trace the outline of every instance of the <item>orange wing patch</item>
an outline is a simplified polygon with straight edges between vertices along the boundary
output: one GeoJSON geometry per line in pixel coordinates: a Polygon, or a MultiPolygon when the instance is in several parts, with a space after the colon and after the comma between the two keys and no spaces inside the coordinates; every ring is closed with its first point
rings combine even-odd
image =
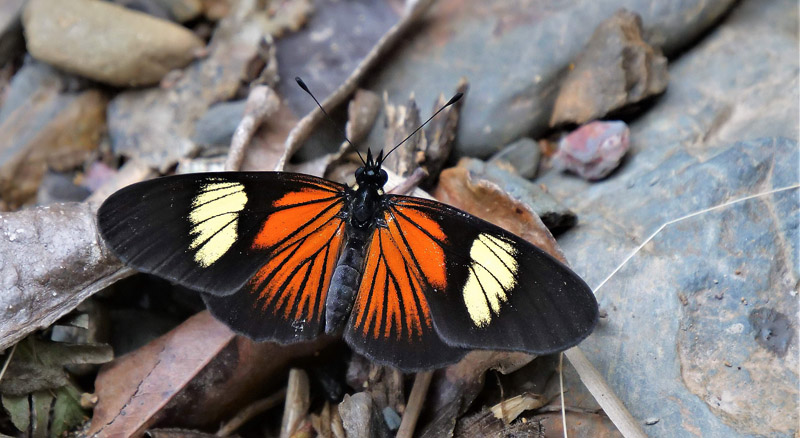
{"type": "Polygon", "coordinates": [[[248,288],[259,297],[255,304],[264,312],[270,312],[277,316],[300,323],[307,321],[321,322],[330,281],[343,242],[344,222],[338,215],[343,205],[343,199],[328,191],[305,189],[301,191],[288,193],[272,204],[279,209],[271,214],[262,226],[253,244],[253,248],[270,249],[269,260],[250,281],[248,288]]]}
{"type": "Polygon", "coordinates": [[[257,235],[253,244],[253,248],[268,249],[276,245],[297,237],[296,233],[306,230],[312,231],[317,227],[328,221],[341,210],[342,199],[335,193],[323,190],[304,189],[300,191],[288,193],[272,204],[278,210],[269,215],[257,235]],[[310,224],[309,219],[313,219],[310,224]]]}
{"type": "Polygon", "coordinates": [[[422,290],[432,288],[443,289],[446,283],[445,258],[440,242],[444,240],[444,234],[435,222],[418,210],[404,208],[395,204],[385,214],[386,226],[375,230],[368,252],[366,265],[354,307],[354,328],[374,339],[391,338],[411,343],[432,332],[432,325],[429,307],[422,290]]]}

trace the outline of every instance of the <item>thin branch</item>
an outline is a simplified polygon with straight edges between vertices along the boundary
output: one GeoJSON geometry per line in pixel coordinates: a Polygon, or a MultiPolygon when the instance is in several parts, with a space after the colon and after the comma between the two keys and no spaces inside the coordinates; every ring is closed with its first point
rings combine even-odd
{"type": "Polygon", "coordinates": [[[626,438],[647,438],[639,423],[633,417],[602,376],[578,347],[574,347],[564,352],[564,353],[578,373],[581,379],[622,435],[626,438]]]}
{"type": "Polygon", "coordinates": [[[252,87],[248,96],[243,117],[236,129],[232,137],[230,149],[225,165],[225,169],[229,171],[235,171],[240,169],[244,158],[246,149],[255,133],[264,121],[278,110],[280,102],[274,91],[270,87],[263,85],[252,87]]]}
{"type": "Polygon", "coordinates": [[[12,347],[6,360],[3,366],[2,370],[0,370],[0,381],[2,381],[2,379],[11,361],[15,351],[18,344],[19,343],[15,343],[12,347]]]}
{"type": "Polygon", "coordinates": [[[285,399],[288,389],[284,388],[263,399],[255,401],[236,414],[231,420],[221,426],[215,435],[219,437],[223,437],[230,436],[244,424],[256,416],[264,412],[269,410],[278,405],[285,399]]]}
{"type": "Polygon", "coordinates": [[[410,438],[412,437],[429,387],[434,373],[431,371],[417,373],[409,398],[407,406],[402,418],[400,426],[397,433],[396,438],[410,438]]]}

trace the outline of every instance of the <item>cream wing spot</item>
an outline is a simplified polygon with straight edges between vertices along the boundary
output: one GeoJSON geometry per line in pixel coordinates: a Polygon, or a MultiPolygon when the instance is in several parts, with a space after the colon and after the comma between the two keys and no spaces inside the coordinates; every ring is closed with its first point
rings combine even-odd
{"type": "Polygon", "coordinates": [[[225,254],[236,241],[238,237],[238,218],[247,201],[247,196],[242,183],[210,180],[208,184],[203,185],[197,196],[193,199],[191,212],[188,217],[192,226],[191,231],[193,238],[190,248],[196,250],[194,258],[201,267],[208,267],[225,254]]]}
{"type": "Polygon", "coordinates": [[[479,327],[486,327],[492,320],[493,316],[498,314],[502,304],[508,300],[508,294],[516,285],[516,277],[518,269],[518,264],[516,258],[516,251],[513,244],[502,239],[488,234],[481,234],[473,241],[470,252],[470,267],[468,277],[462,292],[465,305],[474,324],[479,327]]]}

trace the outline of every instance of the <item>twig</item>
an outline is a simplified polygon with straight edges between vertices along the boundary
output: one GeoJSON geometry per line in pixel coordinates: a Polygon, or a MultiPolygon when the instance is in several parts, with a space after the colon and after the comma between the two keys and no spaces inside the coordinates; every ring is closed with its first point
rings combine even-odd
{"type": "MultiPolygon", "coordinates": [[[[337,106],[356,90],[359,81],[366,72],[376,65],[377,61],[381,59],[423,15],[434,1],[432,0],[419,0],[406,15],[388,31],[381,38],[361,61],[350,76],[345,80],[343,84],[322,102],[323,108],[330,109],[337,106]]],[[[275,170],[282,170],[290,158],[310,135],[317,123],[324,118],[320,109],[315,109],[299,121],[289,134],[285,142],[284,152],[277,164],[275,170]]]]}
{"type": "Polygon", "coordinates": [[[292,368],[289,373],[286,398],[280,433],[280,438],[290,438],[301,424],[306,415],[310,405],[309,379],[307,375],[303,370],[292,368]]]}
{"type": "Polygon", "coordinates": [[[264,120],[276,112],[280,105],[280,101],[275,93],[270,87],[263,85],[252,87],[247,100],[244,115],[237,127],[233,135],[229,152],[225,165],[225,169],[231,171],[239,170],[243,162],[246,148],[253,136],[264,120]]]}
{"type": "Polygon", "coordinates": [[[390,190],[387,192],[394,194],[400,194],[404,195],[409,193],[415,189],[428,175],[427,171],[420,167],[418,167],[413,171],[414,172],[390,190]]]}
{"type": "Polygon", "coordinates": [[[10,363],[15,351],[18,344],[19,343],[15,343],[12,347],[6,360],[3,366],[2,370],[0,370],[0,381],[2,381],[2,379],[10,363]]]}
{"type": "Polygon", "coordinates": [[[397,433],[396,438],[411,438],[413,434],[420,413],[429,387],[434,373],[431,371],[417,373],[409,398],[407,406],[402,418],[400,426],[397,433]]]}
{"type": "Polygon", "coordinates": [[[622,435],[626,438],[647,438],[641,427],[597,370],[578,347],[574,347],[564,352],[567,357],[580,376],[582,381],[592,394],[622,435]]]}
{"type": "Polygon", "coordinates": [[[241,426],[256,416],[278,405],[281,401],[285,399],[288,389],[284,388],[268,397],[254,402],[239,412],[230,420],[226,423],[222,425],[215,435],[219,437],[223,437],[231,435],[241,426]]]}

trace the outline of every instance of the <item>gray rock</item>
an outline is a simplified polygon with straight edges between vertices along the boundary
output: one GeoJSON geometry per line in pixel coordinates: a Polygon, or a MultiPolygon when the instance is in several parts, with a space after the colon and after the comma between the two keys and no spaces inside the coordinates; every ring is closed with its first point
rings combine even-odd
{"type": "MultiPolygon", "coordinates": [[[[560,243],[574,269],[596,289],[601,308],[609,314],[597,330],[580,346],[638,420],[660,419],[646,430],[652,437],[794,437],[798,432],[798,340],[785,334],[784,316],[795,322],[799,310],[796,287],[800,278],[799,189],[785,189],[800,184],[797,119],[800,112],[797,72],[800,68],[797,56],[797,2],[786,0],[768,2],[746,1],[697,47],[685,53],[670,67],[671,85],[651,110],[631,124],[632,151],[624,167],[603,182],[593,184],[552,171],[541,177],[552,193],[581,217],[581,225],[560,237],[560,243]],[[765,336],[765,328],[774,331],[775,337],[765,336]]],[[[580,384],[568,390],[577,398],[580,384]]]]}
{"type": "Polygon", "coordinates": [[[192,20],[200,16],[203,11],[203,5],[201,0],[114,0],[114,3],[120,4],[130,9],[142,12],[163,19],[170,19],[182,23],[192,20]]]}
{"type": "Polygon", "coordinates": [[[541,155],[541,151],[537,142],[529,138],[525,137],[518,140],[506,146],[499,152],[493,155],[487,162],[512,171],[527,179],[533,179],[536,175],[538,168],[541,155]]]}
{"type": "Polygon", "coordinates": [[[47,69],[42,69],[31,66],[12,81],[9,97],[0,115],[0,202],[5,209],[16,208],[29,201],[35,196],[43,176],[48,168],[60,171],[67,171],[81,164],[95,151],[106,128],[105,117],[107,98],[97,90],[89,90],[79,93],[63,92],[60,77],[47,69]]]}
{"type": "Polygon", "coordinates": [[[48,205],[57,202],[80,202],[87,198],[91,193],[86,187],[80,186],[74,183],[74,175],[70,174],[51,172],[47,172],[44,176],[38,190],[36,202],[40,205],[48,205]]]}
{"type": "MultiPolygon", "coordinates": [[[[288,34],[276,41],[279,76],[284,79],[277,84],[276,91],[285,99],[289,106],[299,118],[317,108],[313,100],[290,79],[298,76],[302,78],[321,102],[340,86],[389,28],[398,21],[398,14],[389,3],[381,1],[323,1],[317,6],[305,25],[297,32],[288,34]]],[[[297,155],[300,160],[314,159],[335,150],[342,140],[341,134],[328,123],[319,123],[318,128],[297,155]]],[[[406,94],[389,101],[394,102],[406,102],[410,95],[406,94]]],[[[434,101],[435,96],[430,99],[417,101],[426,104],[434,101]]],[[[382,91],[378,90],[376,94],[382,97],[382,91]]],[[[382,138],[377,144],[383,145],[382,138]]]]}
{"type": "Polygon", "coordinates": [[[383,414],[378,411],[372,398],[368,392],[360,392],[351,396],[346,394],[344,399],[339,406],[339,414],[341,415],[343,426],[348,437],[359,438],[383,438],[389,436],[389,431],[383,419],[383,414]]]}
{"type": "Polygon", "coordinates": [[[60,68],[94,80],[117,86],[138,86],[158,83],[171,70],[183,67],[194,59],[196,51],[203,47],[203,42],[187,29],[164,20],[159,19],[109,3],[90,0],[30,0],[23,15],[23,21],[28,50],[36,58],[60,68]]]}
{"type": "Polygon", "coordinates": [[[112,2],[128,9],[146,14],[161,19],[168,20],[171,18],[169,13],[165,6],[161,4],[158,0],[112,0],[112,2]]]}
{"type": "Polygon", "coordinates": [[[12,78],[8,89],[5,91],[6,95],[1,108],[0,106],[0,123],[4,123],[8,117],[16,111],[21,106],[26,104],[31,105],[35,95],[42,90],[52,90],[55,92],[63,90],[65,82],[62,76],[55,69],[44,63],[28,58],[28,60],[16,73],[12,78]]]}
{"type": "Polygon", "coordinates": [[[190,139],[196,135],[197,122],[213,104],[231,99],[236,95],[250,63],[259,54],[259,43],[263,36],[251,2],[241,2],[241,8],[227,17],[219,24],[209,45],[209,56],[191,65],[169,89],[159,88],[126,91],[120,94],[110,102],[108,114],[109,134],[113,151],[117,154],[138,158],[152,167],[166,171],[182,158],[196,154],[199,147],[190,139]]]}
{"type": "Polygon", "coordinates": [[[564,79],[554,105],[550,121],[551,126],[567,123],[583,124],[663,92],[668,84],[667,61],[658,48],[654,48],[642,40],[641,18],[636,14],[622,9],[600,24],[564,79]]]}
{"type": "MultiPolygon", "coordinates": [[[[468,4],[449,0],[439,2],[423,25],[396,50],[366,87],[381,94],[386,89],[391,101],[401,101],[414,92],[418,102],[427,102],[440,93],[450,94],[454,83],[463,75],[471,85],[463,109],[455,148],[463,155],[487,157],[504,145],[523,136],[537,137],[547,129],[555,94],[570,63],[585,45],[596,26],[622,7],[641,15],[647,41],[662,48],[668,56],[684,47],[710,26],[735,2],[731,0],[665,2],[658,0],[555,0],[526,4],[509,1],[492,2],[491,8],[480,2],[468,4]]],[[[378,125],[370,138],[370,146],[381,145],[382,131],[378,125]]]]}
{"type": "Polygon", "coordinates": [[[156,0],[168,10],[173,19],[182,23],[192,20],[200,16],[203,11],[203,4],[201,0],[156,0]]]}
{"type": "Polygon", "coordinates": [[[197,121],[192,139],[198,146],[230,145],[231,138],[242,118],[244,114],[246,104],[246,100],[238,100],[236,101],[224,102],[211,106],[205,114],[197,121]]]}

